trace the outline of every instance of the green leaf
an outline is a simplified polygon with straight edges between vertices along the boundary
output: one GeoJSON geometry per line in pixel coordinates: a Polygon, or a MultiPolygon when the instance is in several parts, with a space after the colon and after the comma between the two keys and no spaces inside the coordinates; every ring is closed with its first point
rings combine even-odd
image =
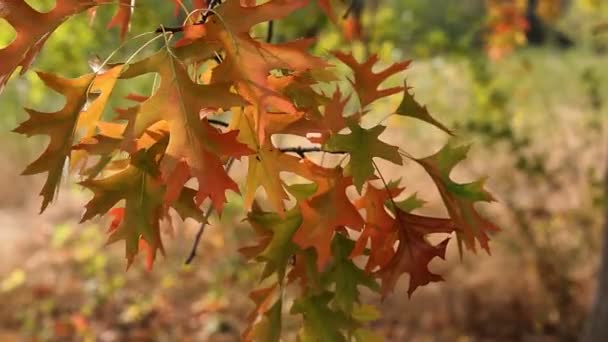
{"type": "MultiPolygon", "coordinates": [[[[395,203],[398,208],[405,212],[411,212],[416,209],[423,207],[427,202],[419,198],[417,193],[415,193],[403,200],[395,203]]],[[[384,204],[394,213],[393,201],[387,200],[384,204]]]]}
{"type": "Polygon", "coordinates": [[[473,205],[477,202],[491,202],[495,200],[490,193],[485,190],[485,178],[469,183],[457,183],[451,180],[450,174],[455,166],[461,161],[465,159],[470,146],[463,146],[455,147],[448,143],[437,153],[428,157],[415,160],[423,166],[436,185],[450,217],[458,228],[457,233],[459,245],[463,240],[468,249],[476,251],[475,241],[479,242],[480,246],[489,253],[488,233],[500,231],[498,227],[481,215],[473,205]]]}
{"type": "Polygon", "coordinates": [[[268,230],[272,232],[272,236],[269,242],[261,253],[257,257],[258,259],[266,262],[266,266],[262,276],[265,278],[275,271],[278,273],[279,279],[283,279],[288,262],[298,248],[292,241],[292,237],[301,224],[302,218],[298,209],[291,209],[283,218],[277,214],[265,212],[253,212],[248,217],[248,221],[255,227],[264,230],[268,230]]]}
{"type": "Polygon", "coordinates": [[[407,116],[415,118],[429,123],[451,135],[453,134],[449,129],[442,124],[431,116],[426,106],[423,106],[416,101],[413,95],[409,92],[409,88],[406,80],[404,84],[403,98],[400,104],[395,113],[401,116],[407,116]]]}
{"type": "Polygon", "coordinates": [[[328,304],[334,296],[329,292],[325,292],[319,295],[310,296],[298,298],[294,303],[291,309],[291,314],[302,314],[304,319],[304,335],[309,341],[326,342],[345,342],[346,340],[340,330],[348,328],[351,323],[348,318],[343,313],[335,311],[329,308],[328,304]]]}
{"type": "Polygon", "coordinates": [[[365,129],[357,125],[350,125],[351,133],[347,134],[333,135],[325,145],[326,150],[334,152],[343,151],[349,153],[350,159],[348,166],[349,170],[353,177],[353,182],[360,194],[361,193],[363,185],[374,173],[373,158],[378,157],[402,166],[403,161],[397,146],[390,145],[378,139],[380,134],[384,131],[386,127],[381,125],[376,126],[370,129],[365,129]]]}
{"type": "Polygon", "coordinates": [[[353,311],[354,305],[359,302],[359,286],[364,286],[374,291],[379,291],[379,285],[375,280],[372,275],[367,273],[355,265],[353,261],[349,257],[354,247],[354,242],[341,234],[336,234],[332,244],[332,251],[334,255],[334,264],[326,276],[326,280],[331,283],[335,281],[335,294],[334,299],[337,307],[345,313],[350,315],[353,311]]]}
{"type": "Polygon", "coordinates": [[[280,342],[282,319],[281,317],[282,313],[282,301],[278,300],[264,315],[261,321],[254,326],[252,330],[251,336],[253,341],[268,342],[280,342]]]}

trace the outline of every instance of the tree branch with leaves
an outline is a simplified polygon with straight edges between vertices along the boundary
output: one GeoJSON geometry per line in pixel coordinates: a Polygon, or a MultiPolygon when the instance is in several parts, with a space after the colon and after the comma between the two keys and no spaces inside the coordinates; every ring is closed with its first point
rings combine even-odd
{"type": "MultiPolygon", "coordinates": [[[[248,259],[264,266],[259,285],[250,295],[256,305],[243,339],[279,341],[287,287],[297,289],[298,295],[289,313],[302,318],[301,339],[321,341],[360,340],[371,333],[365,330],[365,319],[357,313],[370,308],[361,303],[360,285],[387,296],[403,274],[409,274],[409,296],[420,286],[443,279],[429,270],[428,263],[436,257],[443,258],[452,233],[461,251],[489,248],[489,235],[499,229],[476,210],[476,203],[493,201],[482,180],[463,184],[450,179],[451,170],[467,156],[468,147],[448,145],[432,156],[415,158],[380,137],[389,128],[381,124],[366,126],[361,123],[379,99],[400,93],[403,101],[391,114],[422,120],[451,135],[451,131],[431,116],[414,98],[407,85],[382,89],[384,80],[409,68],[409,61],[396,63],[376,73],[378,57],[374,56],[359,63],[351,53],[335,52],[335,63],[343,63],[351,69],[351,94],[345,97],[339,87],[328,94],[318,88],[343,79],[328,60],[307,52],[314,40],[296,40],[278,45],[252,38],[251,29],[258,24],[279,20],[309,4],[307,0],[272,0],[256,6],[255,1],[227,0],[192,9],[179,31],[161,27],[154,38],[164,41],[163,47],[147,57],[133,57],[124,62],[106,60],[96,71],[73,79],[38,71],[42,82],[65,97],[65,106],[55,113],[44,113],[28,108],[29,119],[14,130],[27,136],[46,135],[51,141],[42,155],[25,169],[24,174],[47,173],[47,179],[42,190],[43,210],[55,199],[66,164],[83,179],[79,184],[93,193],[81,221],[104,215],[112,215],[108,243],[124,243],[127,265],[131,265],[140,252],[145,252],[148,269],[152,267],[158,253],[164,253],[159,222],[173,212],[201,223],[200,237],[212,210],[222,216],[227,191],[242,193],[248,220],[257,238],[240,251],[248,259]],[[378,160],[402,166],[406,157],[421,165],[434,182],[450,215],[445,219],[412,213],[424,203],[415,196],[405,198],[403,181],[387,179],[378,166],[378,160]],[[158,75],[152,94],[123,93],[114,85],[148,74],[158,75]],[[107,119],[102,115],[110,97],[127,96],[132,106],[116,109],[116,116],[107,119]],[[247,163],[247,176],[241,188],[228,172],[233,159],[247,163]],[[280,134],[308,139],[313,146],[277,146],[272,138],[280,134]],[[327,166],[308,156],[314,152],[338,154],[343,158],[336,166],[327,166]],[[263,189],[268,204],[254,204],[259,189],[263,189]],[[447,237],[436,245],[427,237],[440,232],[447,237]],[[346,109],[349,99],[359,103],[353,114],[346,109]],[[218,120],[218,114],[230,121],[218,120]]],[[[95,0],[58,0],[56,8],[45,15],[34,11],[24,0],[3,3],[2,15],[16,30],[18,39],[0,51],[0,81],[3,85],[17,66],[27,67],[49,34],[69,16],[102,3],[95,0]]],[[[122,14],[115,24],[128,27],[129,16],[122,14]]]]}

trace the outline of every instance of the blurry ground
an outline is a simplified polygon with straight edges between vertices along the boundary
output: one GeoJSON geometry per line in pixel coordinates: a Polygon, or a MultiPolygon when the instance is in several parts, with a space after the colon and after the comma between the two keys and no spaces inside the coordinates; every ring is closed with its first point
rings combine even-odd
{"type": "MultiPolygon", "coordinates": [[[[454,244],[449,247],[447,261],[434,261],[431,268],[445,277],[446,282],[420,288],[408,301],[405,277],[396,293],[381,303],[373,295],[369,298],[380,306],[383,318],[372,325],[390,341],[565,341],[577,335],[592,296],[600,221],[598,212],[586,199],[593,190],[586,173],[602,169],[602,140],[590,141],[582,119],[589,110],[582,85],[576,79],[581,67],[572,61],[595,65],[581,56],[570,56],[563,60],[546,53],[504,62],[504,71],[496,81],[506,83],[516,126],[534,141],[533,147],[548,156],[550,161],[560,166],[566,159],[573,170],[565,173],[566,181],[556,188],[546,189],[545,184],[513,170],[514,156],[503,145],[492,146],[479,140],[470,154],[471,160],[457,170],[455,178],[461,182],[489,174],[491,188],[501,203],[483,207],[505,230],[492,241],[492,255],[467,255],[460,261],[454,244]],[[508,202],[524,203],[526,213],[537,207],[547,209],[530,217],[530,229],[543,250],[531,249],[530,241],[515,223],[517,217],[506,207],[508,202]],[[556,276],[538,268],[546,267],[555,273],[567,275],[568,282],[547,282],[541,278],[556,276]],[[538,261],[538,254],[555,256],[553,266],[542,266],[538,261]]],[[[82,206],[88,195],[69,185],[65,185],[56,204],[43,215],[38,216],[40,178],[19,176],[20,169],[39,152],[15,135],[3,133],[0,169],[0,341],[38,340],[161,341],[236,341],[251,305],[246,293],[256,279],[256,270],[249,270],[235,251],[250,237],[246,226],[240,223],[238,199],[234,200],[221,224],[212,224],[206,231],[196,259],[191,267],[182,267],[197,227],[191,222],[176,224],[165,236],[168,257],[159,259],[151,273],[145,272],[139,260],[125,273],[122,245],[103,246],[105,221],[78,225],[82,206]]],[[[460,61],[435,60],[415,63],[408,77],[419,99],[428,105],[440,120],[455,123],[470,114],[473,88],[468,69],[460,61]]],[[[445,141],[432,127],[409,121],[390,121],[391,128],[385,139],[402,143],[407,151],[416,156],[432,153],[445,141]]],[[[410,163],[406,167],[405,179],[409,193],[419,191],[430,204],[425,213],[441,213],[436,192],[422,172],[410,163]]],[[[386,176],[403,176],[403,171],[391,171],[386,176]]],[[[293,324],[288,321],[285,330],[294,332],[293,324]]]]}

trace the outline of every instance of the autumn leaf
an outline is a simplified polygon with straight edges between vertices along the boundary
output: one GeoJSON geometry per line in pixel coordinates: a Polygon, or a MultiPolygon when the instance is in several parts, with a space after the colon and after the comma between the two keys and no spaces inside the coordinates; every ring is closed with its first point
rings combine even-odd
{"type": "Polygon", "coordinates": [[[399,106],[396,111],[396,115],[413,117],[431,124],[451,135],[453,135],[451,131],[438,121],[432,117],[428,111],[426,106],[423,106],[416,101],[407,84],[407,79],[404,84],[403,91],[403,98],[399,106]]]}
{"type": "Polygon", "coordinates": [[[118,0],[118,7],[116,12],[106,27],[110,28],[118,26],[120,30],[120,36],[123,41],[128,31],[130,26],[131,16],[132,16],[135,4],[135,0],[118,0]]]}
{"type": "Polygon", "coordinates": [[[498,227],[481,215],[474,207],[475,202],[491,202],[495,200],[490,193],[485,190],[485,179],[469,183],[456,183],[450,178],[450,174],[455,166],[461,161],[465,159],[470,146],[455,147],[448,144],[435,154],[425,158],[417,159],[431,177],[438,189],[448,211],[450,217],[458,228],[457,235],[459,242],[463,241],[468,249],[476,251],[475,240],[489,253],[488,234],[499,231],[498,227]]]}
{"type": "Polygon", "coordinates": [[[362,30],[359,16],[352,13],[352,7],[355,5],[336,0],[318,0],[319,7],[323,10],[332,22],[342,30],[345,39],[349,41],[360,39],[362,30]],[[349,16],[343,17],[348,12],[349,16]]]}
{"type": "Polygon", "coordinates": [[[233,116],[230,128],[238,130],[238,140],[257,153],[253,156],[248,157],[248,170],[245,185],[246,189],[245,198],[245,207],[250,208],[255,198],[256,191],[260,186],[263,187],[269,200],[277,212],[282,215],[285,210],[285,206],[284,201],[289,198],[284,187],[285,185],[280,176],[281,172],[298,172],[301,167],[299,158],[283,153],[279,150],[270,144],[260,146],[257,141],[256,134],[252,121],[251,112],[246,107],[245,111],[233,109],[233,116]]]}
{"type": "Polygon", "coordinates": [[[136,167],[131,167],[126,170],[111,177],[100,180],[91,180],[80,183],[94,192],[95,196],[87,205],[87,209],[82,220],[86,220],[98,214],[107,212],[120,200],[125,199],[124,217],[120,221],[116,228],[112,230],[108,243],[125,240],[126,255],[128,266],[133,262],[134,256],[138,253],[140,244],[138,240],[143,239],[154,250],[158,249],[163,251],[158,223],[161,215],[162,198],[160,195],[162,191],[161,185],[157,179],[147,175],[136,167]]]}
{"type": "Polygon", "coordinates": [[[279,291],[277,284],[271,286],[255,290],[250,293],[249,298],[254,301],[256,307],[248,316],[249,325],[244,331],[242,335],[244,341],[280,342],[280,338],[282,322],[282,300],[277,294],[279,291]],[[257,321],[260,316],[261,320],[257,321]]]}
{"type": "Polygon", "coordinates": [[[392,162],[401,166],[403,162],[397,146],[390,145],[380,140],[379,137],[386,127],[381,125],[375,126],[369,129],[365,129],[357,125],[350,125],[351,132],[347,134],[342,134],[332,135],[323,147],[328,151],[337,152],[341,151],[348,152],[350,159],[347,168],[352,175],[354,184],[361,194],[363,185],[374,173],[374,169],[373,158],[378,157],[392,162]]]}
{"type": "Polygon", "coordinates": [[[378,188],[368,183],[365,194],[355,202],[356,208],[365,210],[365,226],[363,231],[357,240],[356,244],[351,254],[351,257],[363,256],[369,241],[370,245],[370,253],[365,268],[366,271],[370,272],[378,267],[382,267],[389,263],[395,253],[394,246],[397,239],[398,231],[395,226],[394,217],[390,216],[385,207],[385,203],[400,195],[403,189],[398,187],[378,188]]]}
{"type": "Polygon", "coordinates": [[[316,69],[326,68],[328,64],[320,58],[311,55],[305,51],[310,47],[312,40],[303,40],[279,44],[271,44],[254,40],[249,34],[252,27],[263,22],[280,19],[293,11],[306,5],[308,0],[273,0],[257,6],[244,6],[238,1],[226,1],[216,8],[216,15],[210,17],[208,21],[194,32],[186,38],[191,41],[201,40],[210,44],[220,44],[226,53],[224,60],[213,72],[212,82],[235,81],[240,94],[252,104],[255,111],[253,122],[259,144],[265,145],[268,137],[266,130],[268,109],[272,108],[272,112],[294,114],[298,111],[289,99],[273,90],[268,80],[269,71],[283,69],[292,72],[303,72],[316,69]]]}
{"type": "Polygon", "coordinates": [[[245,341],[251,340],[252,341],[277,342],[281,341],[282,309],[282,300],[278,300],[265,314],[262,318],[254,327],[250,339],[245,338],[245,341]]]}
{"type": "Polygon", "coordinates": [[[361,114],[357,113],[345,117],[345,109],[347,104],[350,99],[350,96],[343,97],[339,87],[336,87],[331,97],[324,105],[323,116],[316,119],[317,126],[307,127],[308,131],[321,134],[321,137],[307,137],[311,142],[323,144],[333,134],[337,134],[349,126],[360,124],[361,114]]]}
{"type": "Polygon", "coordinates": [[[16,32],[16,37],[7,47],[0,49],[0,92],[8,81],[12,73],[21,65],[21,74],[24,74],[32,63],[53,31],[69,17],[73,15],[86,10],[96,5],[98,0],[57,0],[55,6],[50,12],[44,13],[37,12],[24,0],[9,0],[0,3],[0,18],[4,19],[13,27],[16,32]]]}
{"type": "MultiPolygon", "coordinates": [[[[307,5],[309,0],[229,0],[213,2],[168,0],[185,10],[210,8],[191,12],[182,28],[159,30],[166,43],[156,52],[137,61],[105,65],[92,61],[93,73],[72,80],[40,72],[42,82],[66,98],[64,107],[53,114],[27,110],[31,117],[15,130],[26,135],[46,135],[51,140],[44,153],[23,172],[27,174],[48,172],[43,190],[43,210],[55,196],[67,159],[71,157],[71,169],[85,179],[80,184],[94,193],[86,205],[82,221],[109,214],[108,244],[124,240],[127,267],[141,251],[145,255],[147,268],[151,268],[158,253],[164,253],[159,220],[170,219],[170,212],[205,223],[212,210],[221,215],[228,190],[239,192],[237,172],[228,173],[234,159],[243,158],[247,165],[243,198],[247,221],[255,234],[254,242],[239,250],[246,259],[263,265],[260,288],[249,293],[254,305],[242,337],[246,341],[280,341],[285,293],[298,293],[289,312],[302,317],[299,341],[372,341],[382,339],[363,327],[380,316],[376,308],[360,302],[365,287],[386,297],[403,275],[409,276],[409,297],[418,287],[443,279],[428,268],[434,258],[444,258],[451,233],[473,250],[477,242],[488,250],[488,234],[498,229],[475,210],[474,203],[492,200],[482,181],[460,184],[450,178],[451,171],[466,155],[467,149],[448,146],[432,156],[414,160],[422,165],[435,183],[448,210],[448,218],[425,216],[412,212],[425,203],[415,194],[405,197],[405,186],[380,174],[375,157],[401,166],[403,162],[401,149],[379,139],[387,127],[362,120],[374,102],[403,91],[403,100],[393,114],[418,118],[450,134],[414,97],[408,85],[386,88],[383,83],[409,66],[409,61],[392,64],[381,71],[377,54],[360,63],[351,54],[336,52],[335,57],[353,70],[350,82],[361,108],[351,109],[352,93],[345,95],[337,84],[343,85],[326,58],[310,54],[313,38],[273,44],[252,36],[260,24],[284,18],[307,5]],[[120,79],[121,90],[139,87],[141,76],[154,76],[151,94],[130,93],[125,97],[132,102],[128,108],[114,108],[117,116],[101,120],[120,79]],[[210,202],[209,210],[200,210],[204,201],[210,202]]],[[[0,89],[18,66],[26,70],[52,31],[72,14],[96,7],[100,0],[58,0],[55,8],[47,13],[37,13],[24,0],[0,1],[0,16],[15,28],[18,37],[0,52],[0,89]]],[[[122,39],[126,36],[136,0],[116,0],[117,8],[108,26],[119,28],[122,39]]],[[[359,11],[340,21],[334,0],[319,0],[319,5],[352,36],[360,33],[359,11]]],[[[134,56],[152,47],[151,41],[135,51],[134,56]]]]}
{"type": "MultiPolygon", "coordinates": [[[[124,214],[120,220],[115,223],[116,227],[112,229],[107,243],[125,240],[126,258],[129,266],[140,249],[140,239],[144,240],[146,246],[150,248],[153,256],[157,250],[164,252],[160,236],[159,220],[166,215],[167,210],[163,204],[164,188],[160,181],[152,152],[141,150],[131,157],[131,165],[122,171],[103,179],[87,180],[79,183],[95,193],[93,199],[87,203],[85,212],[81,220],[83,222],[98,215],[102,215],[109,211],[120,201],[124,199],[124,214]]],[[[194,194],[193,190],[182,191],[182,195],[173,205],[177,212],[181,214],[183,218],[190,217],[202,222],[204,218],[203,214],[194,203],[192,199],[194,194]]]]}
{"type": "Polygon", "coordinates": [[[379,291],[379,285],[374,279],[372,275],[359,268],[351,259],[350,255],[354,247],[354,242],[347,238],[341,234],[336,234],[332,244],[332,253],[334,260],[327,276],[331,281],[335,283],[335,295],[334,300],[338,308],[347,313],[351,313],[358,302],[359,304],[359,286],[364,286],[374,291],[379,291]]]}
{"type": "MultiPolygon", "coordinates": [[[[395,205],[401,210],[408,213],[416,209],[423,207],[427,202],[419,198],[417,193],[415,193],[403,200],[394,202],[395,205]]],[[[391,209],[393,202],[387,202],[384,203],[391,209]]]]}
{"type": "Polygon", "coordinates": [[[432,282],[443,281],[442,276],[432,273],[428,268],[429,262],[436,257],[444,259],[449,237],[445,239],[436,245],[431,244],[425,236],[434,233],[450,233],[455,230],[454,224],[451,220],[421,216],[407,213],[398,209],[395,214],[394,228],[397,232],[397,238],[395,242],[399,242],[397,249],[388,264],[382,266],[377,272],[382,281],[382,293],[384,297],[394,289],[396,283],[402,273],[408,273],[410,276],[408,292],[409,297],[419,287],[432,282]]]}
{"type": "Polygon", "coordinates": [[[310,337],[312,341],[340,342],[346,341],[340,330],[347,328],[351,323],[347,316],[340,312],[332,310],[328,305],[333,297],[332,293],[328,292],[321,293],[323,294],[301,297],[296,299],[291,309],[291,314],[302,314],[304,319],[303,334],[310,337]]]}
{"type": "Polygon", "coordinates": [[[426,240],[426,235],[434,233],[452,233],[455,229],[455,225],[451,220],[417,215],[406,212],[397,207],[393,212],[393,216],[389,215],[388,209],[385,203],[394,202],[394,198],[399,196],[404,189],[392,184],[386,188],[377,188],[369,183],[363,197],[356,202],[358,208],[365,209],[366,215],[366,225],[364,230],[351,253],[351,257],[362,256],[369,239],[370,244],[369,255],[366,267],[367,272],[373,271],[382,279],[382,293],[385,297],[394,287],[401,274],[406,273],[410,274],[410,283],[407,295],[411,295],[415,289],[430,282],[443,280],[440,276],[432,273],[428,270],[428,263],[435,257],[444,258],[445,251],[449,238],[437,245],[432,245],[426,240]]]}
{"type": "Polygon", "coordinates": [[[278,274],[280,281],[284,277],[287,265],[290,259],[297,251],[297,247],[292,241],[292,237],[301,224],[303,218],[300,212],[297,208],[289,211],[282,217],[274,213],[262,212],[253,212],[248,215],[248,220],[256,230],[267,232],[269,239],[264,239],[255,258],[266,263],[262,277],[265,278],[274,272],[278,274]]]}
{"type": "MultiPolygon", "coordinates": [[[[83,107],[75,129],[77,132],[83,135],[85,140],[95,135],[98,124],[109,101],[112,93],[123,68],[123,65],[117,65],[107,70],[97,70],[89,89],[89,94],[96,96],[83,107]]],[[[73,170],[78,164],[82,164],[86,158],[86,154],[78,151],[73,151],[70,162],[70,169],[73,170]]]]}
{"type": "Polygon", "coordinates": [[[358,96],[361,108],[364,109],[373,102],[381,98],[395,94],[403,90],[403,87],[395,87],[379,90],[380,85],[389,77],[397,73],[406,69],[409,65],[411,61],[407,61],[394,64],[375,74],[372,70],[378,61],[378,56],[374,54],[366,61],[362,63],[358,63],[352,54],[348,54],[340,52],[333,52],[334,56],[352,69],[354,76],[350,81],[358,96]]]}
{"type": "Polygon", "coordinates": [[[342,177],[342,172],[339,168],[332,171],[329,185],[324,186],[328,189],[316,194],[309,199],[300,202],[299,204],[302,215],[302,224],[294,235],[293,241],[302,248],[314,247],[317,254],[317,267],[322,270],[329,261],[331,254],[331,242],[336,230],[344,227],[348,227],[355,230],[361,230],[363,227],[363,220],[355,207],[351,202],[346,194],[346,188],[353,184],[349,178],[342,177]]]}
{"type": "Polygon", "coordinates": [[[169,202],[179,197],[180,192],[187,180],[192,176],[198,180],[199,189],[196,198],[200,204],[205,198],[210,197],[216,211],[221,212],[226,198],[225,191],[230,190],[238,192],[237,184],[225,173],[220,156],[240,157],[252,153],[249,149],[236,141],[236,132],[220,135],[204,120],[200,120],[201,109],[212,108],[227,108],[247,104],[240,96],[231,92],[229,83],[208,85],[197,84],[192,81],[180,61],[167,51],[161,51],[154,55],[129,66],[123,74],[122,78],[130,78],[149,73],[159,73],[161,80],[159,88],[150,98],[141,103],[137,111],[131,114],[125,133],[127,141],[140,137],[152,125],[162,120],[169,123],[169,143],[160,166],[162,177],[165,181],[169,180],[166,200],[169,202]]]}
{"type": "Polygon", "coordinates": [[[49,144],[43,153],[23,171],[24,176],[47,172],[47,179],[40,193],[43,198],[41,212],[45,210],[48,205],[55,197],[63,173],[66,160],[69,157],[80,112],[87,102],[90,86],[94,78],[93,74],[85,75],[75,79],[67,79],[50,73],[38,72],[38,75],[45,85],[63,95],[67,99],[64,107],[59,111],[51,113],[43,113],[30,109],[26,109],[29,115],[29,119],[18,126],[14,131],[28,136],[39,135],[47,135],[51,138],[49,144]]]}

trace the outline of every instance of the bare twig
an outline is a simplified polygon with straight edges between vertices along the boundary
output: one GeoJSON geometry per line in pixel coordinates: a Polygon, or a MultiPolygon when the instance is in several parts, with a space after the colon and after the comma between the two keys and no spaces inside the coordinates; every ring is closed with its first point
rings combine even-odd
{"type": "Polygon", "coordinates": [[[161,27],[157,28],[155,31],[155,33],[163,33],[167,32],[176,33],[184,31],[182,26],[176,27],[165,27],[161,25],[161,27]]]}
{"type": "MultiPolygon", "coordinates": [[[[212,204],[211,203],[204,213],[204,220],[201,224],[197,233],[192,247],[188,257],[185,261],[186,266],[187,265],[191,264],[193,260],[196,256],[196,251],[200,242],[201,238],[208,223],[208,220],[213,210],[212,204]]],[[[234,158],[230,158],[226,163],[225,169],[227,174],[229,172],[234,162],[234,158]]]]}
{"type": "Polygon", "coordinates": [[[267,43],[271,43],[273,38],[274,32],[274,20],[273,22],[272,20],[268,22],[267,33],[266,41],[267,43]]]}
{"type": "Polygon", "coordinates": [[[229,124],[223,121],[215,119],[207,119],[207,120],[210,124],[222,127],[229,127],[229,124]]]}
{"type": "Polygon", "coordinates": [[[295,147],[282,147],[278,148],[280,152],[287,153],[295,153],[302,157],[307,153],[318,152],[323,152],[333,154],[346,154],[349,152],[345,151],[331,151],[325,150],[320,147],[304,147],[299,146],[295,147]]]}

